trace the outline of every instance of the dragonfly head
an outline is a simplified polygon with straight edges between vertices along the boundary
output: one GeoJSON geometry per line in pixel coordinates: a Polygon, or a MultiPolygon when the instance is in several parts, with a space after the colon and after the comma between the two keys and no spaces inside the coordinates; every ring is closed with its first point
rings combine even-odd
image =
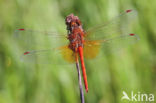
{"type": "Polygon", "coordinates": [[[77,27],[81,26],[81,22],[78,17],[79,16],[74,16],[74,14],[71,14],[67,16],[65,20],[67,26],[67,30],[71,32],[72,32],[73,29],[77,27]]]}

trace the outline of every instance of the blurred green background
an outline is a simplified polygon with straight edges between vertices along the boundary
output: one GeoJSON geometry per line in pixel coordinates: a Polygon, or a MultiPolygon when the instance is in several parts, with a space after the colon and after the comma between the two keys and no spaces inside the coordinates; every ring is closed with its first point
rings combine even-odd
{"type": "MultiPolygon", "coordinates": [[[[79,16],[83,23],[85,29],[103,21],[107,21],[111,17],[115,16],[126,9],[135,9],[138,13],[137,20],[132,31],[140,36],[140,41],[135,44],[123,49],[118,53],[114,55],[107,55],[100,53],[101,58],[99,57],[93,60],[85,60],[87,70],[89,89],[89,93],[85,93],[85,97],[86,103],[129,103],[129,101],[122,101],[121,98],[123,96],[122,92],[124,91],[130,96],[131,91],[150,94],[156,94],[156,24],[155,20],[156,16],[156,0],[84,0],[0,0],[0,103],[80,103],[79,91],[77,73],[75,65],[64,62],[65,60],[51,52],[51,58],[45,60],[52,62],[50,63],[32,63],[22,62],[19,58],[20,53],[27,49],[22,42],[17,42],[13,37],[14,31],[18,28],[30,28],[40,30],[49,30],[61,32],[61,33],[66,32],[66,28],[64,20],[66,16],[72,13],[79,16]]],[[[57,47],[61,41],[51,41],[51,39],[40,37],[36,35],[34,41],[45,43],[46,46],[57,47]]],[[[35,45],[35,43],[30,43],[31,46],[35,45]]],[[[39,46],[44,49],[43,45],[39,46]]]]}

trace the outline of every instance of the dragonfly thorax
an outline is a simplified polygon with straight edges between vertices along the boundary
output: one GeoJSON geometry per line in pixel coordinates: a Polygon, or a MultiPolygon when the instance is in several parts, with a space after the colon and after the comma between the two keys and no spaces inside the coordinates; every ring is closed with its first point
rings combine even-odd
{"type": "Polygon", "coordinates": [[[70,14],[70,15],[66,17],[66,22],[68,34],[68,38],[70,42],[69,47],[71,49],[74,51],[77,51],[77,49],[79,46],[83,46],[83,40],[84,32],[83,31],[81,22],[78,17],[73,15],[74,14],[70,14]]]}

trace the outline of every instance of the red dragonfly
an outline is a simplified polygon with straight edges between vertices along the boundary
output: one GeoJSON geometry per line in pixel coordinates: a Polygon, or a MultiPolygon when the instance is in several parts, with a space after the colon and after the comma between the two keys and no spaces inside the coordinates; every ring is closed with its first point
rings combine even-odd
{"type": "MultiPolygon", "coordinates": [[[[73,13],[66,17],[65,21],[66,23],[68,35],[62,35],[52,34],[48,32],[43,32],[27,29],[17,29],[15,33],[19,35],[22,32],[29,32],[34,33],[32,32],[42,33],[50,35],[54,37],[62,37],[68,39],[69,41],[68,45],[57,48],[57,50],[61,50],[64,58],[68,61],[70,62],[74,62],[80,59],[83,76],[85,87],[86,92],[88,92],[88,87],[86,71],[84,60],[84,58],[86,58],[91,59],[96,57],[99,52],[100,48],[101,47],[106,46],[110,48],[113,48],[118,46],[116,45],[122,46],[127,43],[133,43],[139,39],[139,37],[133,33],[124,33],[125,28],[123,27],[122,26],[124,20],[127,19],[128,23],[126,25],[130,24],[132,22],[129,22],[136,14],[136,12],[132,10],[126,10],[118,16],[113,19],[105,23],[103,23],[85,31],[82,26],[82,24],[78,16],[74,16],[73,13]]],[[[49,49],[47,50],[34,50],[26,51],[23,53],[23,57],[29,56],[32,55],[40,54],[43,52],[51,51],[54,49],[49,49]]]]}

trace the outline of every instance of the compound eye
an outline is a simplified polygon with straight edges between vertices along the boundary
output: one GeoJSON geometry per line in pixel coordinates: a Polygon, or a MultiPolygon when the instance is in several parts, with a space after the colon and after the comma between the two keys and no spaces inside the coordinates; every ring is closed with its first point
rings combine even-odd
{"type": "Polygon", "coordinates": [[[81,21],[80,20],[76,20],[78,21],[76,22],[79,27],[81,25],[81,21]]]}

